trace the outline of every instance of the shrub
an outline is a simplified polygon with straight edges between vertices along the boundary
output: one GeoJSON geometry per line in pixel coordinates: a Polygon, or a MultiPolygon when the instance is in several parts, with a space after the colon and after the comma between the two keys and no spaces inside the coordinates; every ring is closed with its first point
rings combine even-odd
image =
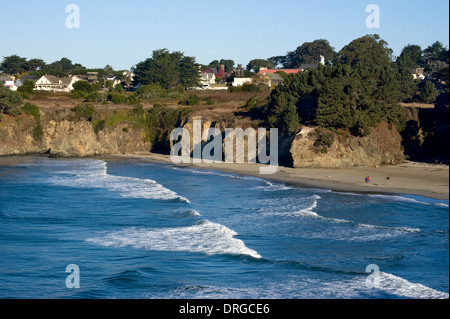
{"type": "Polygon", "coordinates": [[[73,86],[74,90],[83,92],[88,94],[94,92],[94,88],[92,85],[85,81],[79,81],[73,84],[73,86]]]}
{"type": "Polygon", "coordinates": [[[253,96],[253,97],[248,100],[247,100],[246,104],[246,108],[248,109],[252,109],[254,107],[258,104],[260,100],[258,96],[253,96]]]}
{"type": "Polygon", "coordinates": [[[323,131],[319,133],[319,136],[314,144],[314,146],[318,148],[321,153],[327,153],[329,148],[332,146],[335,140],[335,136],[330,132],[323,132],[323,131]]]}
{"type": "Polygon", "coordinates": [[[100,93],[96,92],[92,92],[86,96],[86,100],[89,102],[99,103],[103,101],[103,95],[100,93]]]}
{"type": "Polygon", "coordinates": [[[25,93],[32,94],[34,90],[35,84],[33,81],[27,80],[22,86],[18,87],[17,91],[22,92],[20,93],[25,93]]]}
{"type": "Polygon", "coordinates": [[[89,104],[81,104],[71,109],[76,114],[77,118],[83,118],[89,121],[90,120],[92,120],[92,118],[95,112],[95,109],[93,105],[89,104]]]}
{"type": "Polygon", "coordinates": [[[115,104],[125,104],[127,97],[125,95],[118,93],[110,93],[108,96],[108,100],[115,104]]]}
{"type": "Polygon", "coordinates": [[[40,113],[39,108],[35,105],[30,103],[26,103],[22,108],[22,111],[27,114],[30,115],[31,115],[36,119],[40,119],[40,113]]]}
{"type": "Polygon", "coordinates": [[[76,90],[72,92],[71,98],[76,99],[83,99],[87,96],[86,95],[85,93],[81,91],[76,90]]]}
{"type": "Polygon", "coordinates": [[[95,120],[92,123],[93,129],[95,133],[96,134],[97,134],[101,131],[103,131],[106,127],[106,121],[104,120],[99,120],[101,121],[95,120]]]}
{"type": "Polygon", "coordinates": [[[192,94],[188,96],[188,97],[178,103],[181,105],[184,105],[191,106],[199,104],[200,100],[196,94],[192,94]]]}
{"type": "Polygon", "coordinates": [[[33,131],[33,136],[36,141],[41,141],[44,134],[43,127],[41,122],[41,118],[39,108],[35,105],[30,103],[26,103],[22,108],[22,111],[26,114],[33,116],[34,120],[35,120],[36,126],[33,131]]]}
{"type": "Polygon", "coordinates": [[[167,92],[163,89],[159,83],[152,83],[154,84],[145,85],[141,86],[136,92],[136,94],[139,98],[148,100],[156,98],[163,98],[167,96],[167,92]]]}

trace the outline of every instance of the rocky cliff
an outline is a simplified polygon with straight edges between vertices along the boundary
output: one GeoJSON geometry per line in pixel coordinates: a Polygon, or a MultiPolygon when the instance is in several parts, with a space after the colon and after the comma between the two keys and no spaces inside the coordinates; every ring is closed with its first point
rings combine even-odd
{"type": "Polygon", "coordinates": [[[98,155],[117,153],[125,153],[149,151],[151,147],[150,143],[144,141],[144,129],[138,128],[125,124],[120,124],[111,129],[106,129],[95,132],[92,122],[83,119],[77,120],[61,119],[55,120],[48,116],[42,116],[42,133],[37,139],[35,132],[35,122],[30,116],[22,115],[19,117],[10,117],[5,115],[0,123],[0,155],[18,155],[42,153],[48,153],[54,157],[86,157],[98,155]]]}
{"type": "Polygon", "coordinates": [[[377,127],[372,129],[372,133],[368,136],[364,137],[356,137],[345,134],[338,134],[330,132],[324,132],[320,129],[310,127],[306,127],[295,137],[290,145],[290,152],[292,157],[293,167],[325,167],[329,168],[336,167],[377,166],[388,164],[396,164],[404,160],[404,155],[402,149],[402,137],[394,127],[390,128],[387,123],[382,123],[377,127]],[[328,136],[328,142],[324,139],[324,143],[317,143],[321,140],[321,136],[328,136]]]}
{"type": "MultiPolygon", "coordinates": [[[[109,128],[95,129],[94,123],[88,120],[57,116],[53,113],[41,115],[42,133],[37,139],[35,129],[36,124],[32,117],[24,114],[18,117],[12,117],[5,115],[0,123],[0,155],[18,155],[42,153],[48,153],[53,157],[86,157],[100,155],[123,153],[150,152],[152,146],[150,142],[145,142],[145,128],[136,126],[123,122],[109,128]]],[[[381,123],[378,127],[373,129],[371,136],[359,138],[344,134],[335,133],[312,127],[304,127],[300,133],[293,137],[280,138],[279,144],[280,156],[280,164],[296,167],[337,167],[374,166],[398,163],[404,159],[402,148],[402,138],[395,128],[391,128],[385,123],[381,123]]],[[[192,140],[193,123],[194,119],[202,120],[202,131],[212,127],[218,128],[223,134],[230,123],[219,120],[212,120],[206,117],[189,117],[182,125],[189,131],[192,140]]],[[[248,161],[247,155],[245,151],[245,161],[248,161]]],[[[245,150],[248,144],[245,140],[245,150]]]]}

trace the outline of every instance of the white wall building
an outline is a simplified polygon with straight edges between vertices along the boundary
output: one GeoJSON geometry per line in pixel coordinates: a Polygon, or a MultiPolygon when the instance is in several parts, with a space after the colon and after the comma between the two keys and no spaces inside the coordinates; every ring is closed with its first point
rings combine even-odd
{"type": "Polygon", "coordinates": [[[233,84],[231,84],[235,87],[239,87],[246,83],[252,83],[253,81],[253,79],[251,78],[234,78],[233,84]]]}
{"type": "Polygon", "coordinates": [[[81,80],[78,76],[72,77],[59,77],[48,75],[44,75],[36,81],[36,85],[34,90],[38,91],[61,92],[70,92],[74,89],[73,84],[81,80]]]}

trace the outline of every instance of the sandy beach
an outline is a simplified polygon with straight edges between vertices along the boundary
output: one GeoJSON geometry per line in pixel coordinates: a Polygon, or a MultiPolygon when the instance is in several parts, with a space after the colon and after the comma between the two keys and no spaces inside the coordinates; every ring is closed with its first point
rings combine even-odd
{"type": "MultiPolygon", "coordinates": [[[[292,168],[279,166],[277,174],[269,175],[263,175],[259,173],[260,164],[228,164],[224,163],[204,164],[180,164],[179,166],[200,168],[198,169],[218,170],[230,173],[255,176],[288,184],[304,187],[328,189],[341,192],[373,193],[384,194],[402,194],[417,195],[442,200],[449,200],[449,165],[437,165],[413,162],[406,162],[398,165],[379,167],[365,167],[332,169],[316,168],[292,168]],[[370,176],[371,184],[365,182],[365,176],[370,176]]],[[[105,157],[105,159],[115,159],[124,158],[137,159],[150,162],[173,164],[168,155],[154,154],[118,154],[105,157]]]]}

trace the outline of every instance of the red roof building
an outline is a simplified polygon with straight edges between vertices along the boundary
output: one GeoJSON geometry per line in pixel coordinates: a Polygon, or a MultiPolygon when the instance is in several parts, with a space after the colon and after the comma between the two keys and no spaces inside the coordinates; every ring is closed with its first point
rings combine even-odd
{"type": "Polygon", "coordinates": [[[225,65],[220,65],[220,67],[218,71],[217,68],[215,68],[209,67],[204,70],[203,73],[212,73],[217,77],[222,78],[224,77],[226,73],[225,72],[225,65]]]}

